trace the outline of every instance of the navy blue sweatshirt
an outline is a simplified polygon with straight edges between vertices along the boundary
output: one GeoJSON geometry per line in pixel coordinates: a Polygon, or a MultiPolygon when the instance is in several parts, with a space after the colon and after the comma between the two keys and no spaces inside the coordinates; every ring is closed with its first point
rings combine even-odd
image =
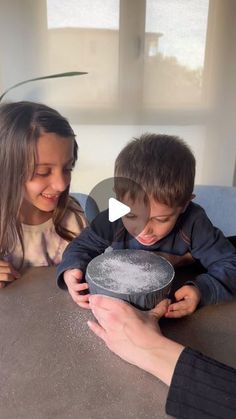
{"type": "Polygon", "coordinates": [[[107,247],[111,246],[114,249],[137,249],[161,253],[168,253],[174,255],[182,256],[189,252],[195,260],[200,262],[207,272],[198,275],[192,283],[199,288],[201,295],[201,305],[210,304],[214,304],[232,299],[236,297],[236,250],[232,244],[226,239],[221,231],[212,225],[204,210],[197,204],[190,202],[185,212],[180,215],[172,231],[165,237],[156,243],[150,246],[144,246],[128,233],[123,224],[121,219],[111,223],[108,219],[108,210],[101,212],[95,219],[90,226],[83,230],[81,234],[70,243],[64,252],[62,260],[57,269],[57,277],[58,285],[62,288],[66,288],[63,278],[63,273],[65,270],[77,268],[82,270],[85,273],[88,263],[95,257],[103,253],[107,247]]]}

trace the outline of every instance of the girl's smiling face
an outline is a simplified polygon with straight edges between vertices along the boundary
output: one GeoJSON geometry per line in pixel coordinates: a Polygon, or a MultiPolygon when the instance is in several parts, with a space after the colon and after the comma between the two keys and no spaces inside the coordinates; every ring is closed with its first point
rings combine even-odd
{"type": "Polygon", "coordinates": [[[69,185],[71,180],[71,173],[74,161],[74,139],[60,136],[54,133],[43,133],[39,138],[37,144],[37,156],[35,169],[33,175],[25,184],[25,188],[24,197],[20,213],[22,222],[26,224],[40,224],[50,218],[52,213],[57,206],[60,195],[64,192],[69,185]]]}
{"type": "Polygon", "coordinates": [[[123,224],[130,234],[141,244],[147,246],[151,246],[169,234],[174,227],[180,214],[185,210],[186,206],[182,207],[176,207],[172,208],[149,197],[149,203],[145,204],[140,198],[133,202],[128,198],[126,196],[122,202],[131,208],[131,212],[122,218],[123,224]]]}

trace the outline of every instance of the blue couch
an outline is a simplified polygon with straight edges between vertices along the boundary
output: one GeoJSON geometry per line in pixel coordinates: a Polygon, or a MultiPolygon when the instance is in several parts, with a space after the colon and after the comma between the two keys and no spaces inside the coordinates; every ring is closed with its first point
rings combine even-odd
{"type": "Polygon", "coordinates": [[[192,201],[197,203],[202,206],[205,210],[212,223],[216,226],[223,232],[225,236],[236,236],[236,187],[224,186],[202,185],[196,185],[194,189],[194,193],[196,194],[196,198],[192,201]]]}
{"type": "Polygon", "coordinates": [[[81,193],[70,193],[70,195],[77,199],[82,207],[89,222],[91,223],[92,221],[96,216],[99,212],[98,206],[97,205],[95,201],[89,196],[85,194],[81,193]]]}

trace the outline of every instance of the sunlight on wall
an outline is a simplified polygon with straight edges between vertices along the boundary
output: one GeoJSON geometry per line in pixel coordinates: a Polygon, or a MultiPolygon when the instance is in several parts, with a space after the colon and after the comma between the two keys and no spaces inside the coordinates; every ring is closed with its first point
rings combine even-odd
{"type": "Polygon", "coordinates": [[[147,132],[168,134],[177,135],[184,139],[191,148],[197,161],[197,166],[196,183],[204,183],[202,172],[203,161],[205,142],[205,131],[204,127],[196,126],[189,127],[183,126],[162,127],[154,126],[93,126],[77,125],[73,127],[77,135],[77,139],[79,147],[79,157],[78,162],[72,176],[71,191],[78,192],[89,193],[97,183],[113,175],[114,162],[116,157],[120,151],[132,137],[136,137],[147,132]]]}

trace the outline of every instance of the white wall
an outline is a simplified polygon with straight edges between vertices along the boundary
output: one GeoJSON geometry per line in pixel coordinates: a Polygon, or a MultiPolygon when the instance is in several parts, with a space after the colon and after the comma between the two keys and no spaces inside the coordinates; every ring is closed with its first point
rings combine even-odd
{"type": "Polygon", "coordinates": [[[165,126],[123,126],[119,125],[113,126],[108,126],[96,125],[92,126],[80,125],[82,126],[75,125],[73,128],[77,135],[77,140],[79,147],[79,157],[78,162],[74,170],[72,178],[71,191],[89,193],[97,183],[105,179],[113,176],[114,161],[119,152],[132,137],[141,135],[146,132],[170,134],[177,135],[184,139],[191,148],[194,153],[197,163],[196,183],[208,183],[207,177],[203,177],[203,163],[206,139],[206,135],[204,127],[196,126],[173,126],[169,127],[165,126]]]}

